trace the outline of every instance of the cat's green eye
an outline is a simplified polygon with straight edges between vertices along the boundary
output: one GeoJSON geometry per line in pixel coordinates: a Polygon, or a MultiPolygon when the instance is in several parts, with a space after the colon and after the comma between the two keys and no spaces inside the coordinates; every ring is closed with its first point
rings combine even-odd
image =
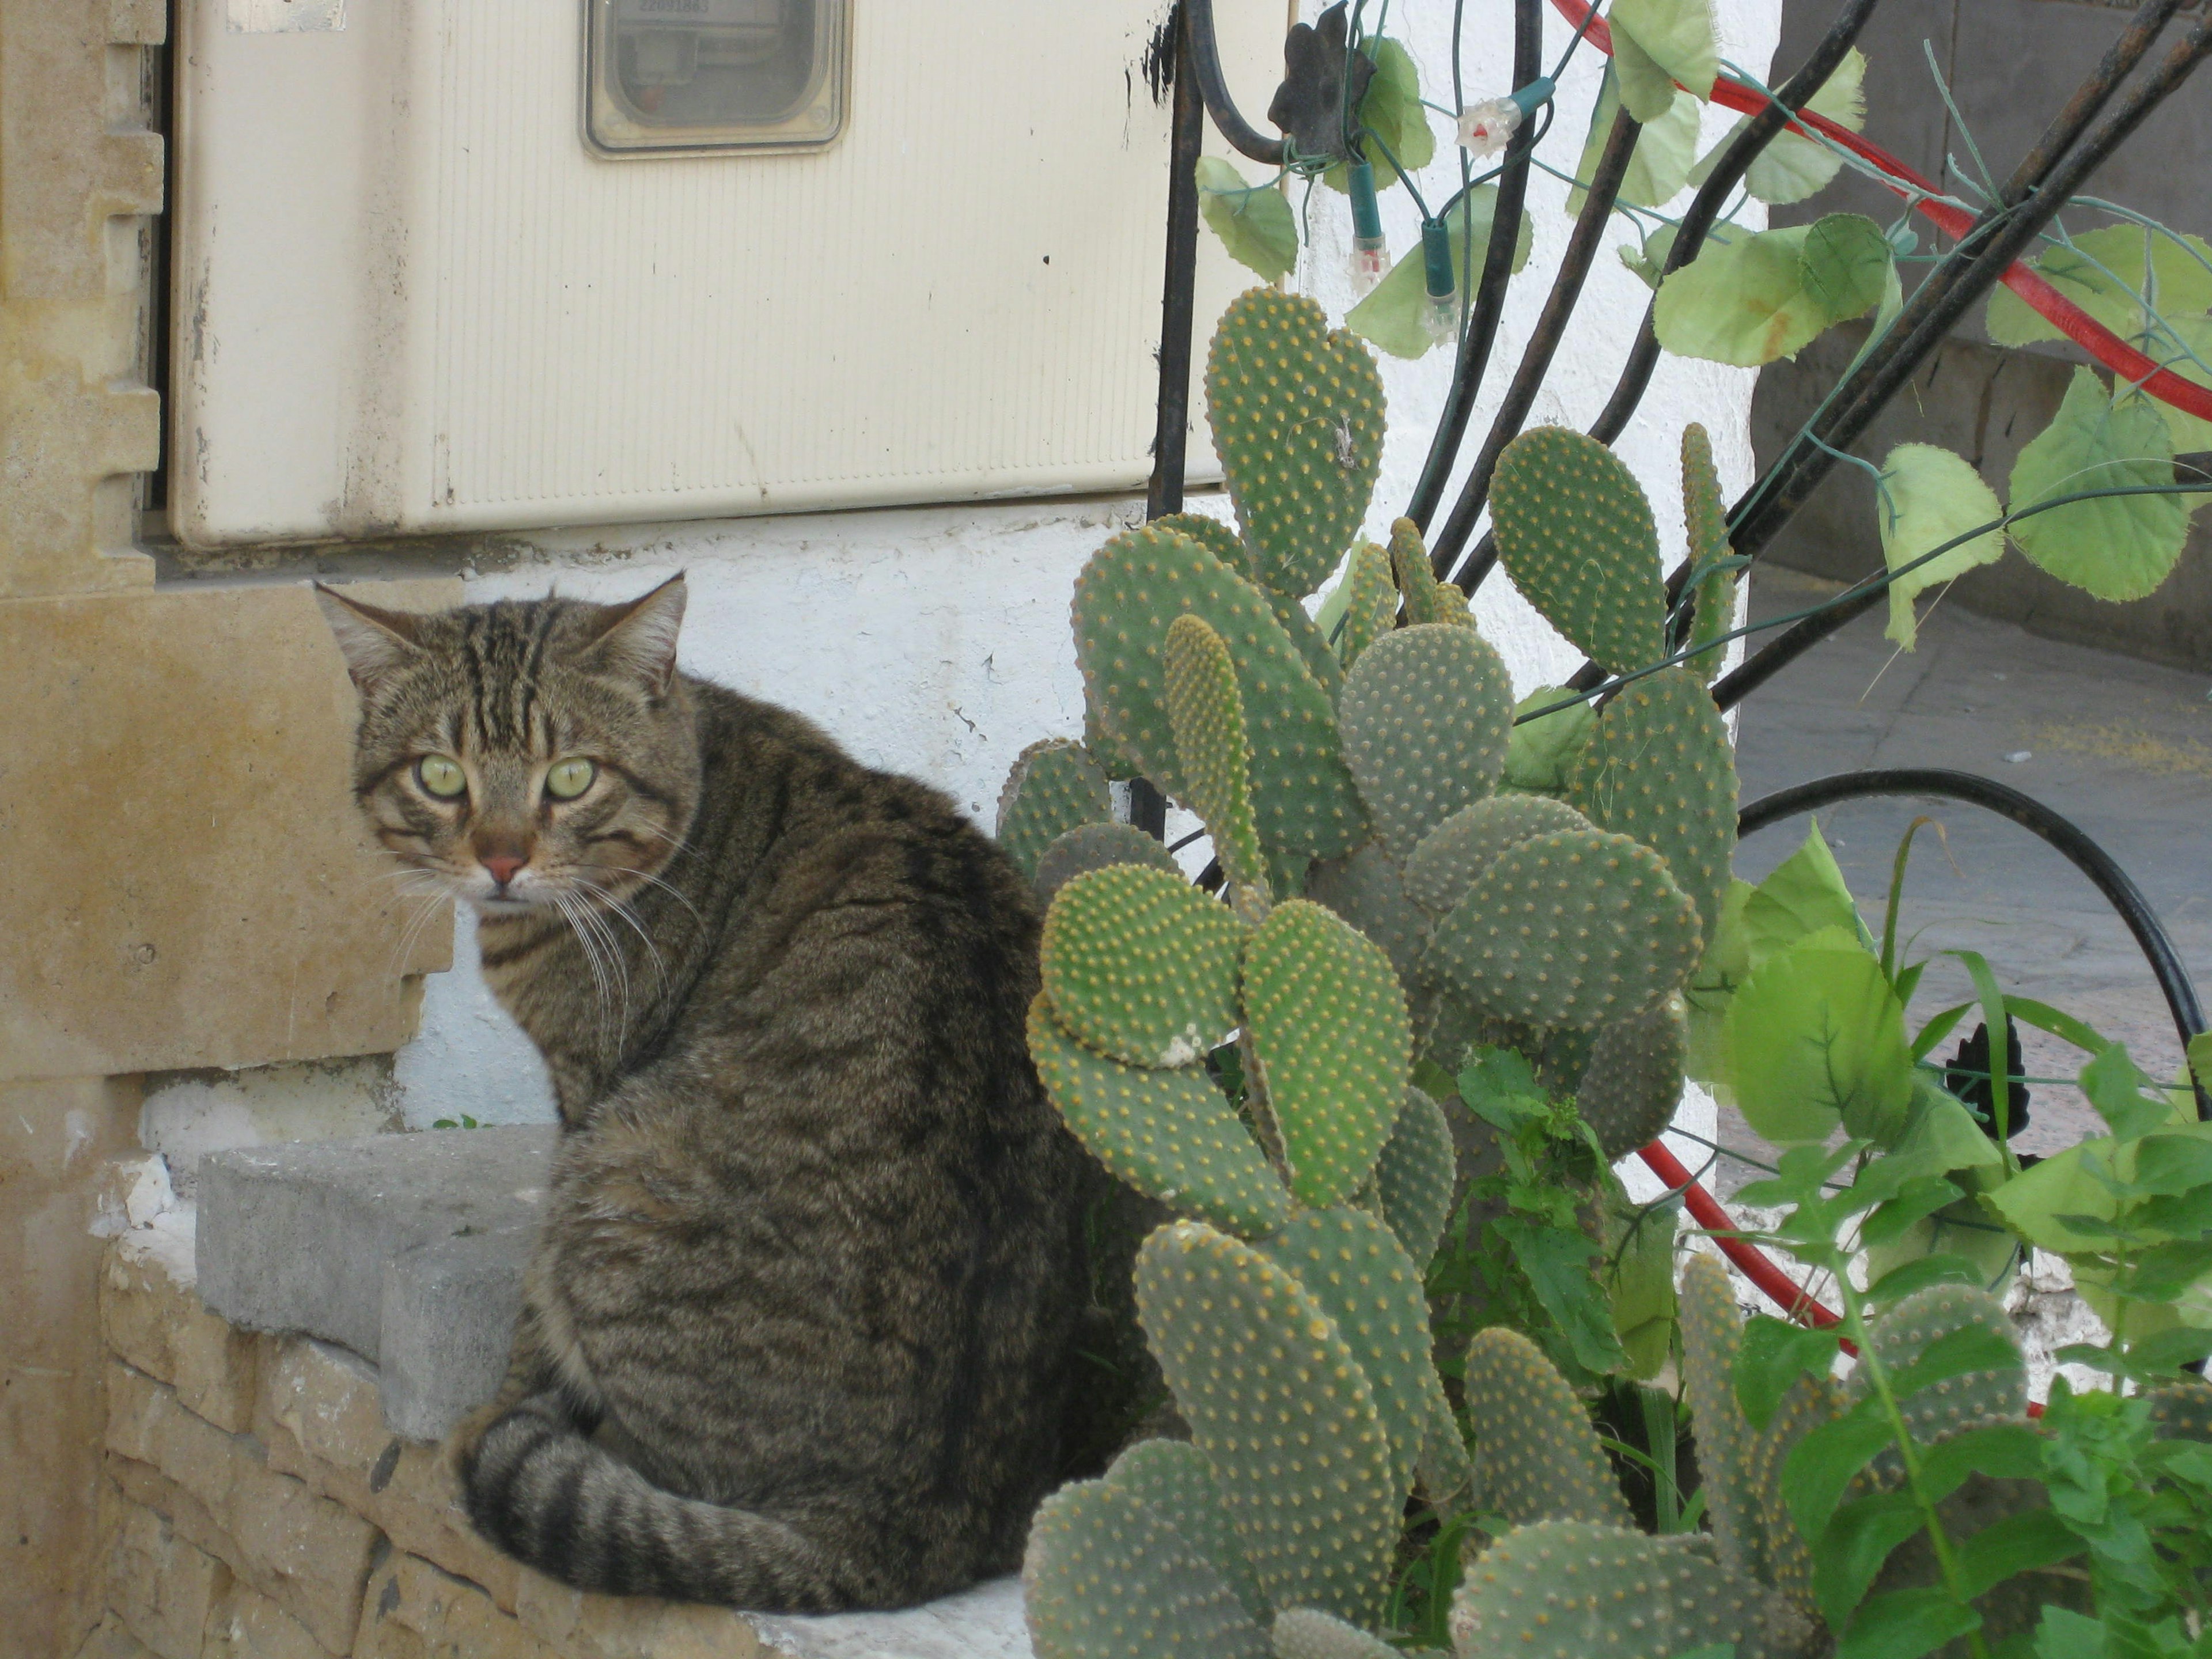
{"type": "Polygon", "coordinates": [[[417,760],[415,769],[416,780],[427,793],[440,799],[457,799],[466,793],[467,787],[465,776],[460,765],[452,758],[441,755],[428,755],[417,760]]]}
{"type": "Polygon", "coordinates": [[[596,776],[596,764],[588,758],[570,757],[556,762],[546,774],[545,787],[548,793],[556,799],[572,799],[580,796],[591,787],[596,776]]]}

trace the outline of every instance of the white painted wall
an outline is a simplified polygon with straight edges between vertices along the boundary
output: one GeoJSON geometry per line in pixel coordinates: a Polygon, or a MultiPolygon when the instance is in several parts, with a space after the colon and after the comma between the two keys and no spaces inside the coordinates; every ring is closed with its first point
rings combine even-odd
{"type": "MultiPolygon", "coordinates": [[[[520,562],[469,580],[471,600],[561,592],[598,599],[630,596],[684,568],[692,592],[680,653],[685,669],[805,712],[866,762],[915,774],[948,790],[986,826],[1006,765],[1037,737],[1080,733],[1082,702],[1066,618],[1073,581],[1084,560],[1115,529],[1142,518],[1138,501],[1020,502],[585,530],[523,536],[520,562]]],[[[394,1060],[410,1126],[465,1114],[487,1123],[550,1120],[552,1109],[536,1053],[483,990],[466,919],[459,925],[454,969],[428,980],[421,1033],[394,1060]]],[[[1750,372],[1664,358],[1636,421],[1617,446],[1651,494],[1664,545],[1680,547],[1678,437],[1691,419],[1708,427],[1724,483],[1733,493],[1751,481],[1750,372]]],[[[1648,290],[1607,252],[1601,254],[1534,419],[1585,426],[1604,403],[1648,300],[1648,290]]],[[[1449,382],[1449,357],[1441,350],[1414,364],[1382,358],[1392,426],[1369,527],[1379,538],[1409,496],[1449,382]]],[[[1530,185],[1535,252],[1512,291],[1487,390],[1465,449],[1471,457],[1537,314],[1569,229],[1563,184],[1538,174],[1530,185]]],[[[1561,678],[1581,660],[1498,576],[1485,586],[1476,605],[1483,629],[1504,654],[1520,693],[1561,678]]],[[[1343,198],[1317,188],[1310,204],[1315,246],[1297,274],[1299,286],[1340,317],[1350,299],[1344,268],[1349,226],[1343,198]]],[[[1450,0],[1398,0],[1391,30],[1408,41],[1434,101],[1449,102],[1450,0]]],[[[1578,155],[1602,64],[1586,48],[1562,79],[1547,158],[1570,169],[1578,155]]],[[[1502,94],[1510,54],[1500,6],[1471,7],[1463,69],[1469,99],[1502,94]]],[[[1764,76],[1778,28],[1779,0],[1718,0],[1726,56],[1764,76]]],[[[1401,191],[1385,198],[1386,227],[1395,251],[1415,246],[1418,219],[1401,191]]],[[[1456,185],[1455,152],[1440,143],[1436,195],[1456,185]]],[[[1548,62],[1570,32],[1549,12],[1548,62]]],[[[1219,494],[1194,496],[1193,507],[1226,514],[1219,494]]],[[[1733,118],[1709,109],[1707,143],[1733,118]]],[[[1710,1131],[1710,1102],[1685,1113],[1710,1131]]]]}

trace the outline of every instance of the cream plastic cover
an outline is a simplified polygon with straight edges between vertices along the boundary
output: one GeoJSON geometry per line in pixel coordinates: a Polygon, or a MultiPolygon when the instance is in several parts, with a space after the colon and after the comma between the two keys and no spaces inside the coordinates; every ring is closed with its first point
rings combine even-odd
{"type": "MultiPolygon", "coordinates": [[[[1158,0],[853,0],[842,131],[813,152],[604,157],[582,135],[584,0],[364,0],[260,17],[237,0],[185,0],[179,48],[170,474],[173,528],[187,546],[595,523],[1130,488],[1151,470],[1170,116],[1146,76],[1167,7],[1158,0]]],[[[1221,0],[1216,7],[1231,86],[1248,109],[1263,108],[1279,72],[1284,0],[1221,0]]],[[[1195,358],[1226,299],[1253,279],[1201,235],[1195,358]]],[[[1201,399],[1194,398],[1193,476],[1207,476],[1201,399]]]]}

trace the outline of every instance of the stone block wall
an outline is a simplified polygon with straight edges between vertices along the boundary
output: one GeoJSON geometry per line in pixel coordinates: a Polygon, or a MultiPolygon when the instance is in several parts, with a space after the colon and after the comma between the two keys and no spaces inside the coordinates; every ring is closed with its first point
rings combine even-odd
{"type": "Polygon", "coordinates": [[[479,1540],[467,1522],[442,1448],[388,1430],[375,1367],[344,1349],[309,1337],[249,1334],[206,1310],[197,1291],[192,1212],[172,1210],[107,1245],[100,1275],[99,1310],[106,1396],[94,1590],[98,1621],[73,1656],[79,1659],[607,1659],[926,1658],[1028,1659],[1017,1585],[1007,1580],[908,1613],[779,1620],[655,1601],[583,1595],[523,1568],[479,1540]]]}

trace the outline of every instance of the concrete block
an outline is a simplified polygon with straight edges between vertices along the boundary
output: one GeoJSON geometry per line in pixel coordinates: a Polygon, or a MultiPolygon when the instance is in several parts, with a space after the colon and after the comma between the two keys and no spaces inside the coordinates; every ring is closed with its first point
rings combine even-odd
{"type": "MultiPolygon", "coordinates": [[[[355,1659],[562,1659],[518,1620],[501,1611],[478,1587],[444,1573],[427,1561],[398,1551],[371,1577],[362,1612],[355,1659]]],[[[726,1659],[747,1659],[744,1650],[730,1650],[726,1659]]]]}
{"type": "Polygon", "coordinates": [[[154,1650],[140,1641],[116,1615],[110,1613],[90,1631],[72,1654],[71,1659],[157,1659],[154,1650]]]}
{"type": "Polygon", "coordinates": [[[748,1616],[723,1608],[665,1601],[647,1597],[617,1597],[582,1593],[525,1570],[518,1606],[518,1618],[524,1627],[568,1659],[771,1659],[775,1651],[763,1643],[748,1616]]]}
{"type": "Polygon", "coordinates": [[[497,1388],[520,1301],[520,1276],[541,1212],[556,1130],[547,1126],[388,1135],[216,1152],[203,1158],[198,1255],[200,1292],[208,1307],[235,1324],[256,1330],[303,1333],[337,1343],[380,1364],[387,1425],[414,1438],[436,1438],[497,1388]]]}
{"type": "Polygon", "coordinates": [[[129,1632],[130,1643],[108,1642],[109,1650],[138,1644],[165,1659],[198,1659],[209,1618],[233,1583],[231,1571],[222,1560],[182,1536],[169,1519],[124,1497],[119,1490],[109,1485],[101,1496],[107,1541],[101,1588],[109,1613],[129,1632]]]}
{"type": "Polygon", "coordinates": [[[348,1652],[378,1534],[371,1522],[315,1494],[300,1480],[271,1472],[251,1437],[227,1434],[185,1410],[167,1388],[118,1363],[108,1367],[110,1474],[127,1496],[163,1515],[192,1543],[224,1560],[238,1577],[283,1607],[331,1654],[348,1652]]]}
{"type": "Polygon", "coordinates": [[[343,1349],[307,1338],[292,1338],[275,1344],[264,1364],[253,1428],[272,1470],[298,1477],[314,1491],[375,1522],[397,1547],[481,1587],[503,1611],[514,1611],[520,1567],[475,1534],[461,1506],[457,1483],[441,1446],[395,1436],[386,1426],[374,1370],[343,1349]]]}
{"type": "Polygon", "coordinates": [[[193,1286],[189,1254],[179,1261],[176,1246],[191,1250],[192,1217],[188,1213],[161,1217],[162,1227],[126,1233],[110,1248],[100,1285],[100,1316],[103,1338],[112,1355],[174,1389],[180,1405],[226,1431],[243,1432],[252,1425],[260,1339],[204,1310],[193,1286]]]}

